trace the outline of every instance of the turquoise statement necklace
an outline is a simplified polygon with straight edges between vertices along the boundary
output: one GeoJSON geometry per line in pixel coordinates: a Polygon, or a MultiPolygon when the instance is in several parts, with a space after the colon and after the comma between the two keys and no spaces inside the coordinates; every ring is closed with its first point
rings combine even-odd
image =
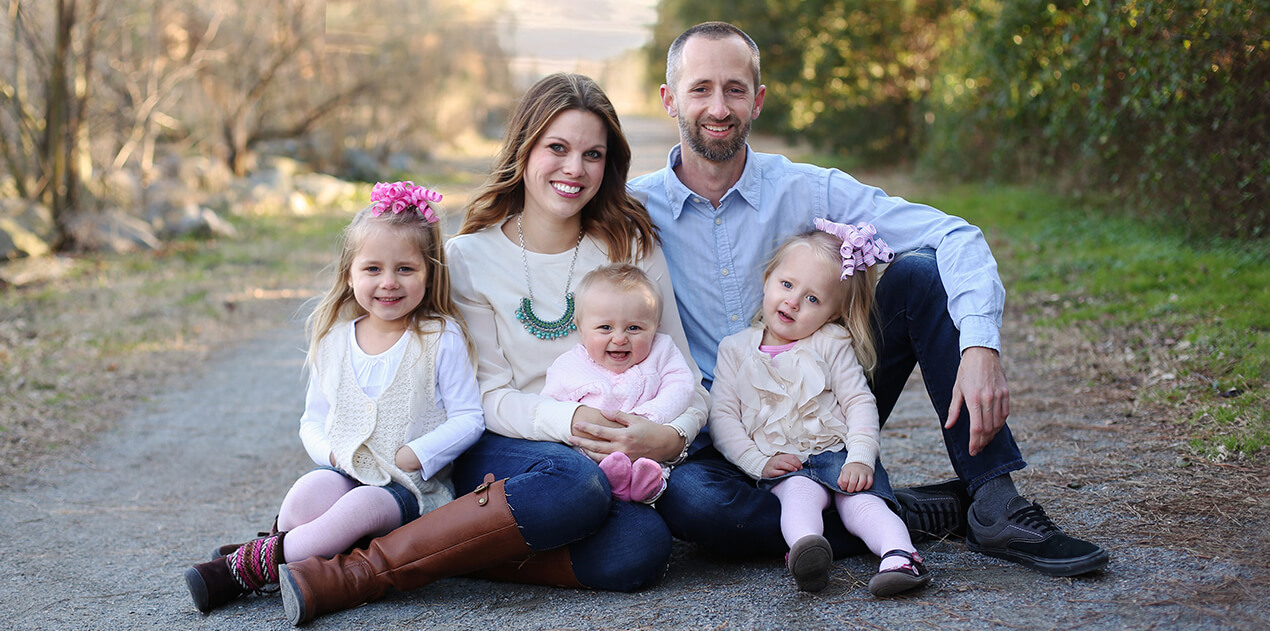
{"type": "Polygon", "coordinates": [[[580,245],[584,235],[580,232],[566,281],[565,294],[565,311],[561,317],[553,321],[544,321],[534,313],[532,304],[533,294],[521,221],[524,212],[517,215],[517,228],[529,297],[521,299],[520,307],[515,312],[516,317],[529,333],[540,339],[553,340],[567,335],[576,329],[574,318],[575,309],[574,294],[570,291],[571,279],[578,256],[580,245]]]}

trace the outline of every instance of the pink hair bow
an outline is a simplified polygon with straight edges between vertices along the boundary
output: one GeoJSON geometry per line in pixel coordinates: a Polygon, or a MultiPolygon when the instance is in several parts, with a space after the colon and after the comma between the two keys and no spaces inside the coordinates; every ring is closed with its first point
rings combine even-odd
{"type": "Polygon", "coordinates": [[[437,223],[439,218],[429,204],[429,202],[438,202],[442,200],[442,195],[425,187],[416,185],[410,180],[390,183],[382,182],[374,184],[371,195],[372,207],[372,214],[378,216],[385,212],[399,213],[413,208],[418,211],[428,223],[437,223]]]}
{"type": "Polygon", "coordinates": [[[896,254],[881,238],[876,237],[877,231],[872,224],[861,222],[855,226],[833,222],[822,218],[814,218],[815,228],[841,238],[842,271],[840,279],[844,280],[853,275],[856,270],[862,271],[879,262],[890,262],[896,254]]]}

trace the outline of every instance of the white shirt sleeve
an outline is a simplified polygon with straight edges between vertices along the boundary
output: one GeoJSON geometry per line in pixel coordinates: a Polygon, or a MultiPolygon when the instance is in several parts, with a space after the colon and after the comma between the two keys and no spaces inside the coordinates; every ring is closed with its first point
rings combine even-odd
{"type": "Polygon", "coordinates": [[[422,464],[421,474],[424,479],[430,479],[439,471],[454,460],[479,439],[485,428],[480,395],[473,366],[463,338],[456,325],[448,323],[436,346],[435,376],[436,405],[445,410],[448,419],[435,429],[407,443],[422,464]]]}
{"type": "Polygon", "coordinates": [[[314,462],[321,466],[330,466],[331,447],[325,433],[325,425],[331,406],[321,391],[316,369],[312,369],[310,373],[306,395],[304,412],[301,417],[299,434],[307,453],[314,462]]]}

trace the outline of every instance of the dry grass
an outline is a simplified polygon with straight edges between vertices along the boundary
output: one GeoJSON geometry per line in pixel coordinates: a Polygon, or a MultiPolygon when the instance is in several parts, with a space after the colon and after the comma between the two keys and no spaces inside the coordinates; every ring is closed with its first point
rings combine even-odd
{"type": "Polygon", "coordinates": [[[179,242],[152,253],[70,260],[71,272],[63,278],[36,287],[0,288],[0,459],[0,486],[14,474],[44,464],[50,459],[69,458],[151,392],[176,381],[208,356],[211,349],[249,337],[261,328],[288,324],[303,300],[321,290],[321,270],[331,261],[335,233],[348,216],[333,215],[304,218],[254,218],[239,226],[245,237],[238,241],[179,242]]]}
{"type": "Polygon", "coordinates": [[[1140,340],[1141,331],[1110,331],[1097,343],[1091,343],[1082,331],[1038,328],[1020,314],[1031,310],[1019,306],[1006,327],[1009,348],[1026,348],[1026,355],[1010,365],[1012,383],[1031,384],[1015,396],[1014,403],[1049,412],[1028,430],[1027,445],[1041,445],[1075,441],[1088,447],[1065,467],[1030,471],[1029,483],[1071,488],[1096,487],[1098,492],[1063,493],[1066,511],[1102,510],[1113,504],[1112,513],[1129,519],[1109,519],[1099,525],[1099,537],[1120,547],[1142,546],[1181,550],[1206,558],[1222,558],[1247,568],[1253,580],[1213,577],[1217,584],[1178,583],[1176,601],[1189,607],[1212,608],[1248,601],[1252,592],[1264,594],[1270,589],[1270,534],[1263,525],[1270,522],[1270,460],[1265,453],[1220,463],[1191,454],[1187,425],[1175,422],[1190,415],[1184,404],[1161,404],[1146,394],[1156,374],[1172,369],[1163,350],[1138,346],[1130,352],[1113,352],[1131,338],[1140,340]]]}

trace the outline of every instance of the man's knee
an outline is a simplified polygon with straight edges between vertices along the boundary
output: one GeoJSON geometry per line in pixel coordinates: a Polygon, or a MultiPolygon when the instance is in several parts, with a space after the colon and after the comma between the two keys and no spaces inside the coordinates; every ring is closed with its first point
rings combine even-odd
{"type": "Polygon", "coordinates": [[[917,290],[922,294],[927,294],[929,288],[938,287],[942,292],[942,284],[935,252],[927,247],[917,250],[901,253],[889,264],[879,280],[877,291],[880,297],[884,292],[917,290]]]}

